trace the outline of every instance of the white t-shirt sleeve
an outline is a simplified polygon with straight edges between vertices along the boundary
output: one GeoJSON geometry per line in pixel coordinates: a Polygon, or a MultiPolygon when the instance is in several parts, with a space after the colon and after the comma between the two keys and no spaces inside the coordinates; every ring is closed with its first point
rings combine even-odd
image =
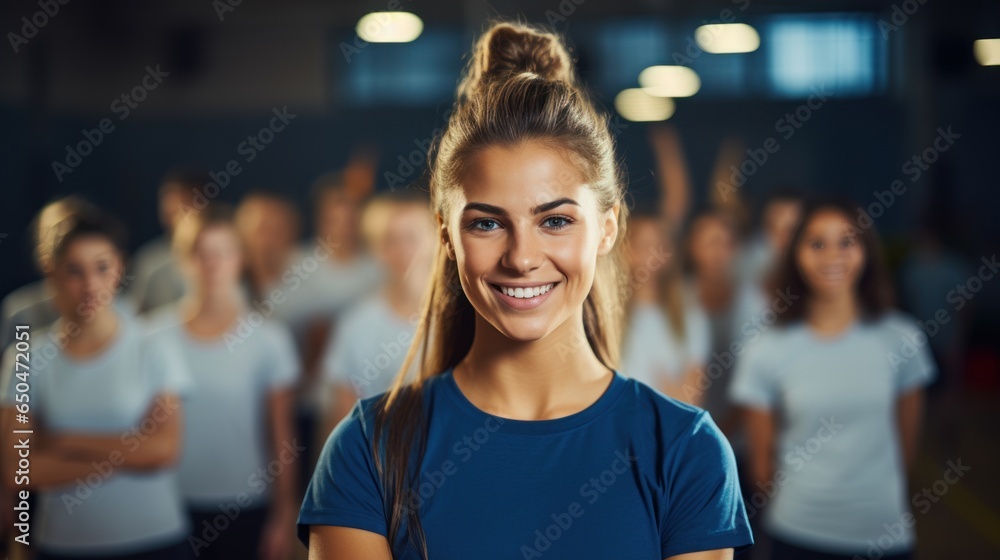
{"type": "Polygon", "coordinates": [[[146,333],[142,341],[145,358],[145,364],[150,373],[151,387],[154,394],[164,393],[177,395],[183,397],[187,396],[193,390],[193,382],[182,356],[182,350],[179,346],[179,342],[172,338],[169,332],[165,330],[146,333]]]}
{"type": "Polygon", "coordinates": [[[0,403],[4,406],[10,406],[16,404],[16,386],[20,381],[15,374],[15,359],[16,351],[12,343],[2,353],[2,357],[0,357],[0,403]]]}
{"type": "Polygon", "coordinates": [[[887,320],[892,334],[890,340],[890,349],[888,357],[895,376],[895,388],[898,395],[914,388],[928,385],[935,378],[937,367],[929,348],[929,340],[925,333],[918,327],[913,319],[900,313],[896,313],[887,320]]]}
{"type": "Polygon", "coordinates": [[[265,373],[265,385],[271,389],[285,388],[295,384],[299,379],[301,371],[301,363],[297,352],[295,343],[290,331],[286,326],[279,324],[272,324],[269,333],[269,349],[267,357],[267,365],[265,373]]]}
{"type": "Polygon", "coordinates": [[[704,365],[708,364],[711,346],[711,327],[707,316],[700,306],[695,305],[689,308],[686,319],[685,342],[688,365],[704,365]]]}
{"type": "Polygon", "coordinates": [[[742,357],[738,358],[728,392],[730,400],[734,403],[755,408],[770,408],[774,406],[778,390],[774,367],[767,358],[773,351],[769,354],[767,339],[763,338],[755,344],[748,346],[746,351],[742,357]]]}
{"type": "Polygon", "coordinates": [[[349,378],[351,374],[350,356],[349,355],[352,344],[350,334],[349,323],[351,316],[350,314],[335,322],[329,337],[322,363],[322,377],[324,382],[328,384],[337,384],[344,385],[349,384],[349,378]]]}

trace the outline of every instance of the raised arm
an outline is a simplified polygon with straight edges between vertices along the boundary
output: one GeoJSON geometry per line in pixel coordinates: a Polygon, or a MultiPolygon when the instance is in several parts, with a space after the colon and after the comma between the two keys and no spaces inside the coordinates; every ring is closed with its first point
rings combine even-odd
{"type": "Polygon", "coordinates": [[[730,137],[725,139],[720,147],[714,166],[710,186],[710,199],[714,208],[728,217],[737,228],[741,230],[746,223],[747,213],[742,201],[742,190],[745,185],[745,181],[736,185],[732,180],[733,173],[732,168],[740,169],[745,157],[745,145],[739,138],[730,137]]]}
{"type": "Polygon", "coordinates": [[[651,143],[656,160],[661,194],[661,216],[666,217],[673,233],[677,235],[687,216],[690,208],[691,188],[689,175],[679,135],[674,127],[665,125],[651,128],[649,134],[651,143]]]}

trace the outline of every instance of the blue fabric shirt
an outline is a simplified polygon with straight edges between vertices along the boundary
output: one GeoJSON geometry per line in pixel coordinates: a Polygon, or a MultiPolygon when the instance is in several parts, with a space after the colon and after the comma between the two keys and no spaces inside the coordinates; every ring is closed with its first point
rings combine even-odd
{"type": "MultiPolygon", "coordinates": [[[[658,560],[682,553],[727,548],[746,549],[753,541],[739,489],[734,458],[729,444],[706,412],[670,398],[616,371],[610,386],[596,402],[580,412],[557,419],[534,421],[505,419],[482,412],[460,392],[450,368],[424,385],[428,439],[418,484],[410,505],[418,506],[430,559],[542,559],[618,558],[658,560]]],[[[298,517],[298,537],[308,546],[310,524],[353,527],[387,536],[386,495],[374,468],[371,449],[376,397],[361,400],[327,438],[298,517]]],[[[403,531],[394,547],[395,557],[406,560],[420,558],[403,531]]]]}

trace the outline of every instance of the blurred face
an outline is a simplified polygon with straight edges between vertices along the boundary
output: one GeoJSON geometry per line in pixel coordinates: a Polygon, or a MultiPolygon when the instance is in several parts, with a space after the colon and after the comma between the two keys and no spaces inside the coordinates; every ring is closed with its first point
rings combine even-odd
{"type": "Polygon", "coordinates": [[[295,244],[296,232],[294,217],[291,210],[280,201],[256,198],[245,202],[238,212],[237,226],[249,252],[257,258],[272,261],[283,261],[295,244]]]}
{"type": "Polygon", "coordinates": [[[242,264],[242,259],[240,243],[235,228],[219,225],[208,227],[200,233],[191,256],[191,265],[197,285],[207,294],[229,294],[239,282],[242,264]]]}
{"type": "Polygon", "coordinates": [[[123,266],[122,256],[111,242],[104,237],[94,235],[80,237],[71,242],[60,257],[54,260],[50,278],[55,296],[55,303],[62,316],[77,321],[91,318],[110,304],[118,288],[123,266]]]}
{"type": "Polygon", "coordinates": [[[159,202],[160,220],[162,225],[168,232],[172,232],[184,215],[185,206],[190,206],[193,195],[192,187],[187,186],[179,183],[173,183],[165,187],[167,189],[161,197],[159,202]]]}
{"type": "Polygon", "coordinates": [[[435,239],[435,232],[432,219],[426,206],[416,204],[392,205],[384,219],[384,231],[375,249],[376,256],[385,267],[392,278],[402,279],[410,275],[417,275],[422,279],[427,277],[432,260],[432,250],[435,239]]]}
{"type": "Polygon", "coordinates": [[[801,274],[814,297],[829,298],[841,296],[854,290],[862,273],[865,256],[863,246],[855,234],[853,226],[848,217],[835,210],[824,210],[813,215],[804,229],[803,234],[795,248],[796,260],[801,274]]]}
{"type": "Polygon", "coordinates": [[[521,341],[541,339],[570,319],[582,317],[582,305],[593,284],[597,256],[607,254],[613,246],[617,232],[617,206],[601,213],[594,191],[587,185],[579,167],[562,152],[540,143],[525,142],[512,147],[491,146],[473,156],[468,173],[459,189],[451,195],[448,221],[444,233],[450,257],[456,260],[462,288],[479,315],[507,337],[521,341]]]}
{"type": "Polygon", "coordinates": [[[360,209],[356,203],[346,200],[339,200],[332,196],[328,196],[323,198],[318,211],[318,232],[321,237],[331,243],[347,246],[352,246],[356,244],[359,234],[360,209]]]}
{"type": "Polygon", "coordinates": [[[771,244],[777,253],[783,252],[787,247],[795,227],[801,216],[801,204],[796,201],[777,200],[768,205],[765,215],[765,228],[771,244]]]}
{"type": "Polygon", "coordinates": [[[663,259],[664,255],[672,251],[668,236],[664,234],[664,230],[657,221],[644,217],[633,220],[629,225],[629,249],[628,253],[631,275],[634,280],[651,278],[659,274],[665,266],[663,259]]]}
{"type": "Polygon", "coordinates": [[[690,249],[691,257],[698,274],[711,278],[717,278],[728,274],[735,252],[735,241],[731,231],[719,218],[712,216],[704,216],[697,221],[692,229],[690,239],[690,249]]]}

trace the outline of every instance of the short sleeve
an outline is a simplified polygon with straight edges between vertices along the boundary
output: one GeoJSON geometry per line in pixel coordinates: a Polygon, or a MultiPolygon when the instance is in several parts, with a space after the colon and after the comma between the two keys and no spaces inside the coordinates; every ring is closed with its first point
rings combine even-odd
{"type": "Polygon", "coordinates": [[[708,364],[711,345],[711,329],[707,315],[700,306],[694,305],[689,310],[686,328],[685,339],[688,361],[688,365],[695,364],[704,366],[708,364]]]}
{"type": "Polygon", "coordinates": [[[750,547],[753,543],[751,530],[741,495],[735,460],[731,447],[708,413],[700,411],[686,431],[675,444],[677,449],[665,466],[666,491],[660,529],[662,558],[693,552],[732,548],[737,552],[750,547]]]}
{"type": "Polygon", "coordinates": [[[16,351],[13,344],[7,346],[0,357],[0,402],[4,406],[9,406],[15,404],[16,400],[15,398],[16,386],[19,381],[15,375],[15,357],[16,351]]]}
{"type": "Polygon", "coordinates": [[[769,345],[764,338],[755,342],[746,344],[744,355],[738,358],[728,392],[730,401],[737,404],[757,408],[771,408],[775,403],[778,391],[774,367],[765,359],[769,354],[765,348],[769,345]]]}
{"type": "Polygon", "coordinates": [[[301,371],[301,365],[294,341],[288,328],[281,324],[273,324],[270,333],[270,342],[268,354],[266,361],[267,366],[264,377],[266,386],[272,389],[282,388],[290,386],[297,382],[301,371]]]}
{"type": "Polygon", "coordinates": [[[901,394],[914,388],[928,385],[935,378],[937,367],[929,347],[929,341],[926,335],[915,323],[911,318],[899,314],[889,319],[892,336],[889,342],[890,346],[889,360],[894,372],[894,382],[896,393],[901,394]]]}
{"type": "Polygon", "coordinates": [[[309,525],[325,525],[357,528],[386,536],[388,532],[384,510],[383,492],[377,476],[365,422],[363,402],[371,401],[358,401],[348,416],[343,419],[331,433],[324,445],[313,474],[307,487],[297,522],[297,533],[301,542],[309,548],[309,525]]]}
{"type": "Polygon", "coordinates": [[[324,382],[330,384],[348,384],[350,375],[349,352],[351,347],[350,336],[352,329],[348,328],[349,314],[336,324],[332,330],[327,345],[327,349],[322,362],[322,374],[324,382]]]}
{"type": "MultiPolygon", "coordinates": [[[[25,391],[28,395],[30,409],[37,414],[42,410],[42,388],[45,382],[40,375],[47,368],[47,364],[51,363],[51,358],[46,358],[47,351],[55,348],[46,341],[37,347],[32,346],[31,350],[28,354],[28,368],[17,368],[17,350],[14,343],[8,345],[0,357],[0,406],[14,406],[17,402],[17,394],[25,391]],[[18,391],[18,386],[21,382],[27,385],[20,388],[24,391],[18,391]],[[19,372],[27,372],[27,376],[18,376],[19,372]]],[[[33,334],[35,341],[31,344],[37,344],[38,338],[33,334]]]]}
{"type": "Polygon", "coordinates": [[[188,395],[193,387],[193,381],[182,357],[182,350],[177,342],[167,330],[160,330],[145,334],[142,343],[145,356],[145,364],[150,374],[151,389],[154,394],[163,393],[175,394],[183,397],[188,395]]]}

